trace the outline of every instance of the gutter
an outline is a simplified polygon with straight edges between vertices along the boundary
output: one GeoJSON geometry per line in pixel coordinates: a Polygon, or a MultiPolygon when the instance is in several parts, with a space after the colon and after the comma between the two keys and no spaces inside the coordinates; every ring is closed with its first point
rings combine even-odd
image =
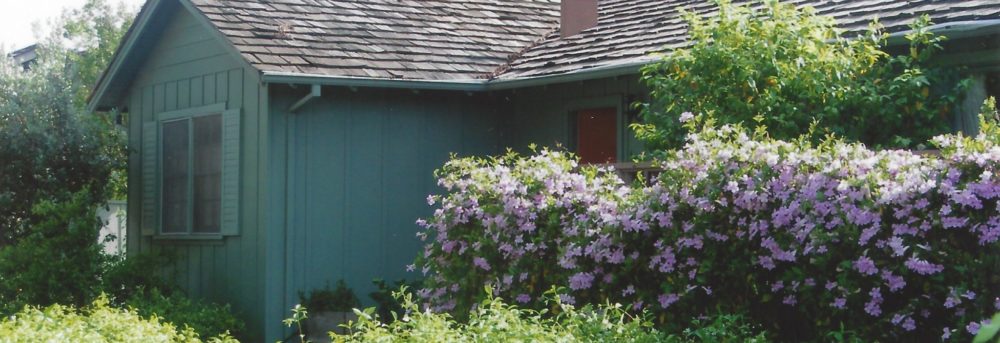
{"type": "MultiPolygon", "coordinates": [[[[1000,19],[989,19],[991,20],[963,21],[931,25],[927,29],[931,32],[947,37],[949,39],[958,39],[1000,33],[1000,19]]],[[[892,45],[909,44],[905,36],[914,32],[914,30],[906,30],[890,34],[887,40],[887,45],[892,45]]]]}
{"type": "Polygon", "coordinates": [[[306,74],[282,72],[263,72],[261,81],[268,83],[300,84],[330,86],[390,88],[401,89],[430,90],[464,91],[469,92],[485,92],[546,85],[636,74],[640,72],[641,67],[655,61],[655,58],[648,57],[640,60],[619,65],[605,66],[575,71],[570,73],[523,78],[505,79],[416,80],[398,79],[386,79],[340,76],[334,76],[319,74],[306,74]]]}

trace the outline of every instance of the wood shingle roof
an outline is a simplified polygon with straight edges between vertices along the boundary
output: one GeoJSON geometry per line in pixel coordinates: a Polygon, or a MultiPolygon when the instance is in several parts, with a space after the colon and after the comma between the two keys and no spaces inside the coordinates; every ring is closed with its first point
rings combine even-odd
{"type": "Polygon", "coordinates": [[[251,64],[263,71],[378,78],[439,80],[480,78],[506,62],[508,57],[543,37],[558,24],[558,0],[509,0],[505,1],[471,0],[459,1],[437,0],[191,0],[236,47],[251,64]]]}
{"type": "MultiPolygon", "coordinates": [[[[517,79],[562,74],[603,67],[640,63],[650,60],[650,53],[683,46],[686,42],[686,28],[678,10],[683,9],[707,14],[714,11],[714,5],[706,0],[601,0],[599,25],[574,36],[562,38],[558,32],[559,0],[190,0],[232,43],[247,61],[263,72],[409,80],[430,80],[517,79]]],[[[927,13],[937,24],[970,21],[1000,19],[1000,0],[796,0],[795,4],[812,6],[821,14],[833,16],[841,27],[850,32],[862,30],[877,17],[891,33],[901,31],[917,16],[927,13]]]]}

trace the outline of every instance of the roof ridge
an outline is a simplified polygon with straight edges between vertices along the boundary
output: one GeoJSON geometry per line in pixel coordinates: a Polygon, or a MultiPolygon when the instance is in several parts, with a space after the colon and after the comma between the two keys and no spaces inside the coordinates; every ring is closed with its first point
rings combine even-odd
{"type": "Polygon", "coordinates": [[[484,79],[493,80],[511,68],[512,64],[525,54],[528,51],[546,41],[550,35],[554,34],[560,30],[560,26],[556,25],[540,37],[518,51],[507,56],[507,60],[502,64],[492,71],[484,75],[484,79]]]}

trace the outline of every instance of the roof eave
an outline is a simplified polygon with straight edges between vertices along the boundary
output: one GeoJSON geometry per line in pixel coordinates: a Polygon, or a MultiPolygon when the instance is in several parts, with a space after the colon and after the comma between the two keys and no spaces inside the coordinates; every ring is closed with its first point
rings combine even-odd
{"type": "Polygon", "coordinates": [[[386,88],[479,92],[505,90],[580,81],[635,74],[639,73],[642,66],[646,65],[656,60],[654,57],[627,63],[598,67],[565,73],[521,78],[502,79],[423,80],[401,79],[390,79],[338,76],[334,76],[319,74],[308,74],[284,72],[263,72],[261,81],[268,83],[305,84],[330,86],[386,88]]]}
{"type": "Polygon", "coordinates": [[[138,16],[124,36],[113,56],[110,65],[101,74],[97,81],[95,87],[88,96],[86,109],[90,112],[108,109],[100,105],[106,95],[111,81],[115,78],[139,37],[141,37],[147,26],[148,21],[152,18],[152,13],[162,0],[150,0],[143,5],[138,16]]]}
{"type": "MultiPolygon", "coordinates": [[[[958,39],[1000,33],[1000,19],[990,19],[988,20],[962,21],[937,24],[929,26],[928,30],[936,34],[944,36],[950,39],[958,39]]],[[[887,44],[892,45],[896,45],[909,44],[905,36],[914,32],[914,30],[906,30],[904,31],[896,32],[889,35],[887,44]]]]}

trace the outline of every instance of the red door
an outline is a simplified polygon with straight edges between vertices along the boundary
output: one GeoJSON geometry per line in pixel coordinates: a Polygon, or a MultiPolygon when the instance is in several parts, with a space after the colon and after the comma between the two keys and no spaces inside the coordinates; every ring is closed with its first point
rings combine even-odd
{"type": "Polygon", "coordinates": [[[613,108],[603,108],[601,109],[591,109],[579,111],[577,115],[577,153],[580,157],[582,163],[613,163],[617,161],[617,110],[613,108]]]}

